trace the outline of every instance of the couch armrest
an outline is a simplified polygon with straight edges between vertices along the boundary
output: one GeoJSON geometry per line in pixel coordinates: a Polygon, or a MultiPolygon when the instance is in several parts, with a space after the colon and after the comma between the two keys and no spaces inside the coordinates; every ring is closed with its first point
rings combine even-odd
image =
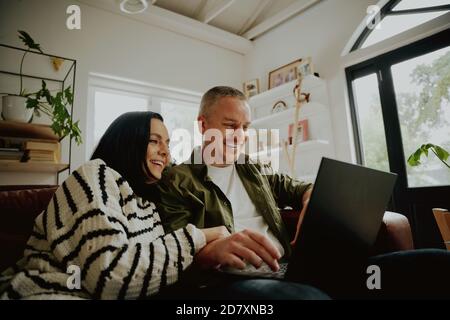
{"type": "Polygon", "coordinates": [[[374,254],[379,254],[397,251],[410,250],[414,249],[413,239],[410,225],[408,219],[404,215],[394,212],[386,211],[383,218],[383,222],[380,228],[375,244],[371,253],[374,254]]]}
{"type": "MultiPolygon", "coordinates": [[[[411,228],[408,219],[403,215],[394,212],[386,211],[383,217],[383,219],[375,244],[370,250],[370,254],[373,255],[397,251],[410,250],[414,249],[411,228]]],[[[293,238],[298,219],[299,211],[289,210],[281,210],[281,214],[289,234],[293,238]]]]}

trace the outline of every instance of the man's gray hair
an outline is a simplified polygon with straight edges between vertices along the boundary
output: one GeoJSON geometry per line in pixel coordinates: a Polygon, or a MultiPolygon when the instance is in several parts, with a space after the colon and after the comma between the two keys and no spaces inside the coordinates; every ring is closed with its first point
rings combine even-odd
{"type": "Polygon", "coordinates": [[[240,100],[244,101],[248,100],[246,96],[239,90],[232,87],[224,86],[217,86],[208,90],[203,96],[200,105],[199,116],[207,116],[211,109],[217,102],[220,98],[225,97],[234,97],[240,100]]]}

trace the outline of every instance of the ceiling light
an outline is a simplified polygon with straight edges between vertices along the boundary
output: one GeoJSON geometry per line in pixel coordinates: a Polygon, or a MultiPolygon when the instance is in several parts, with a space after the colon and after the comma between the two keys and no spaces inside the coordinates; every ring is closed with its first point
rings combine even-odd
{"type": "Polygon", "coordinates": [[[120,4],[120,10],[123,12],[130,14],[137,14],[143,12],[147,9],[148,5],[148,4],[147,0],[123,0],[120,4]]]}

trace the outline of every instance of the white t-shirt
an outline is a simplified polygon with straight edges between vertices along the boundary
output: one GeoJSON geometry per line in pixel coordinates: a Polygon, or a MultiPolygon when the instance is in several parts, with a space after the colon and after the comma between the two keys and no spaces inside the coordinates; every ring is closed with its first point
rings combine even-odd
{"type": "Polygon", "coordinates": [[[261,214],[257,210],[250,198],[238,174],[234,165],[232,165],[225,167],[216,167],[207,165],[208,175],[211,179],[221,190],[227,197],[231,204],[234,220],[235,232],[238,232],[247,229],[253,230],[259,232],[269,238],[278,249],[282,257],[284,254],[284,248],[278,240],[270,230],[268,225],[261,214]]]}

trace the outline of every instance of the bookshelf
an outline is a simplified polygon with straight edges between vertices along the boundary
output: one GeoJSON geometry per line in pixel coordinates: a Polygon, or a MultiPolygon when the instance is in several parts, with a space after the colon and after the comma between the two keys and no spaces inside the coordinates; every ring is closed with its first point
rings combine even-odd
{"type": "MultiPolygon", "coordinates": [[[[0,141],[11,142],[15,144],[25,145],[32,142],[47,144],[59,144],[60,139],[54,134],[50,126],[41,124],[25,123],[10,121],[0,121],[0,141]]],[[[36,162],[32,161],[22,162],[18,160],[0,160],[0,172],[41,173],[51,173],[58,174],[70,168],[68,163],[50,162],[36,162]]]]}
{"type": "MultiPolygon", "coordinates": [[[[296,148],[295,159],[295,177],[310,182],[314,182],[322,156],[334,158],[335,154],[326,80],[311,75],[304,78],[302,82],[302,93],[310,93],[310,101],[302,104],[299,116],[299,121],[308,120],[308,140],[298,142],[296,148]]],[[[258,136],[258,143],[247,147],[249,156],[254,159],[271,162],[275,170],[281,173],[291,174],[286,153],[281,146],[284,141],[289,141],[289,125],[293,124],[295,116],[295,99],[293,90],[298,80],[290,82],[251,97],[249,101],[252,117],[251,127],[256,130],[263,129],[274,129],[278,130],[280,145],[274,145],[269,133],[267,139],[268,147],[260,151],[259,140],[262,136],[258,136]],[[273,106],[281,101],[286,105],[285,110],[273,111],[273,106]]],[[[286,151],[291,154],[293,150],[293,145],[289,144],[286,151]]]]}
{"type": "Polygon", "coordinates": [[[22,162],[13,162],[0,160],[0,172],[35,172],[39,173],[43,172],[48,173],[53,173],[57,174],[68,169],[69,165],[68,164],[54,163],[44,163],[22,162]]]}
{"type": "MultiPolygon", "coordinates": [[[[58,138],[51,129],[52,119],[41,112],[41,116],[34,115],[30,123],[25,123],[5,120],[0,117],[0,146],[1,150],[0,165],[0,184],[8,185],[27,184],[25,185],[58,184],[68,176],[71,170],[71,160],[72,142],[69,136],[58,138]],[[24,154],[21,158],[20,153],[24,154]]],[[[15,95],[19,93],[20,75],[18,70],[23,54],[27,52],[26,61],[22,75],[23,89],[28,93],[36,92],[42,87],[42,83],[44,79],[50,92],[61,91],[71,87],[75,97],[76,60],[56,55],[26,50],[26,49],[5,44],[0,44],[0,54],[2,58],[0,62],[0,95],[15,95]],[[52,62],[56,57],[62,62],[58,68],[54,68],[52,62]]],[[[68,106],[71,117],[73,116],[73,103],[68,106]]]]}

